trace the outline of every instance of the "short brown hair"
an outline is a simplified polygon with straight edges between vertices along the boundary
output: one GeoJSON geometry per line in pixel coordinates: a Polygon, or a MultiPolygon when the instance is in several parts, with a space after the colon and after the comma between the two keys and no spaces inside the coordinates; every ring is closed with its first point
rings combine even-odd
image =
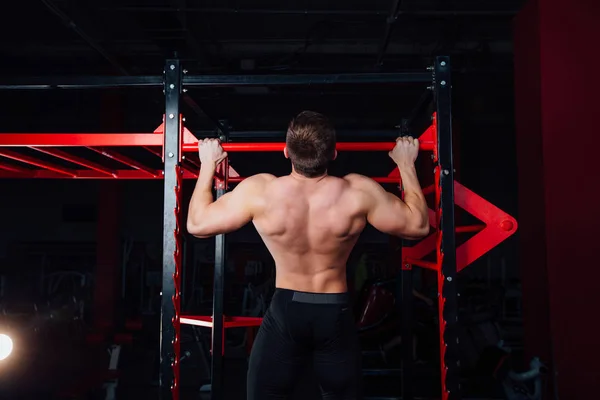
{"type": "Polygon", "coordinates": [[[293,118],[288,127],[286,138],[286,145],[289,157],[296,172],[307,177],[316,177],[324,174],[327,170],[329,161],[333,159],[335,154],[336,136],[335,130],[332,124],[327,117],[319,113],[311,111],[304,111],[293,118]]]}

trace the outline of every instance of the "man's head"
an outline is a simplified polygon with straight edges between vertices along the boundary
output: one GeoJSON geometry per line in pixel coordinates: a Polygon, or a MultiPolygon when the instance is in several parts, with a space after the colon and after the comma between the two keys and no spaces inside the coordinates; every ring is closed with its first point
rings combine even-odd
{"type": "Polygon", "coordinates": [[[336,142],[336,137],[335,130],[331,122],[323,115],[316,112],[308,111],[303,111],[294,118],[289,124],[286,137],[286,145],[284,152],[286,158],[290,158],[295,172],[302,175],[310,178],[320,176],[326,173],[330,161],[335,159],[337,155],[335,148],[336,142]]]}

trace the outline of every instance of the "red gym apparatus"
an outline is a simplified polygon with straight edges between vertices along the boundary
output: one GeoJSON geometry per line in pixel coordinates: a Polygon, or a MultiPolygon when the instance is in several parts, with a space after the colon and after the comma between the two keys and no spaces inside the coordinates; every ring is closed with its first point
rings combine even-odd
{"type": "MultiPolygon", "coordinates": [[[[0,85],[0,89],[24,90],[144,86],[149,87],[163,87],[165,92],[165,120],[153,133],[0,133],[0,178],[140,179],[164,179],[163,274],[160,383],[163,398],[179,399],[180,324],[191,324],[212,328],[212,399],[223,399],[223,383],[222,370],[224,343],[224,328],[260,326],[261,318],[223,316],[225,251],[225,236],[220,234],[216,239],[213,310],[213,316],[180,315],[182,262],[182,237],[181,188],[182,180],[196,178],[199,165],[184,155],[196,151],[198,140],[185,126],[179,109],[185,86],[228,86],[269,85],[401,83],[421,83],[429,85],[434,94],[435,108],[431,124],[420,137],[421,151],[431,153],[434,166],[434,184],[423,189],[425,193],[434,195],[434,206],[429,212],[433,232],[416,245],[402,247],[402,269],[404,274],[415,266],[437,271],[438,282],[439,324],[442,399],[459,399],[459,359],[457,339],[457,303],[456,274],[513,234],[517,228],[516,220],[454,180],[452,153],[450,59],[438,56],[429,72],[384,74],[310,75],[188,76],[177,60],[167,60],[164,76],[139,77],[67,78],[48,84],[41,81],[16,81],[8,85],[0,85]],[[141,147],[163,159],[164,169],[153,169],[114,150],[115,147],[141,147]],[[80,147],[109,158],[123,165],[122,169],[113,169],[69,152],[69,147],[80,147]],[[454,210],[455,204],[481,221],[479,225],[455,226],[454,210]],[[26,148],[73,164],[70,169],[20,152],[19,148],[26,148]],[[455,234],[476,233],[457,248],[455,234]]],[[[218,130],[226,152],[277,152],[283,150],[284,143],[227,143],[227,131],[219,125],[218,130]]],[[[222,196],[231,184],[243,179],[226,161],[220,165],[215,184],[218,196],[222,196]]],[[[338,151],[391,151],[394,142],[343,142],[337,144],[338,151]]],[[[403,399],[412,398],[410,357],[406,357],[402,370],[403,399]]],[[[386,176],[372,178],[381,183],[400,183],[397,169],[386,176]]]]}

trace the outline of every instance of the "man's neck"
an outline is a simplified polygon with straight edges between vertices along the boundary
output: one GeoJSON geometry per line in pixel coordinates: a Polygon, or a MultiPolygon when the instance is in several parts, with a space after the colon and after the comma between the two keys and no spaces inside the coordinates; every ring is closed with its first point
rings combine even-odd
{"type": "Polygon", "coordinates": [[[322,180],[328,176],[327,171],[323,174],[316,177],[308,177],[301,174],[300,174],[293,169],[292,168],[292,172],[290,174],[291,177],[299,181],[312,182],[317,182],[322,180]]]}

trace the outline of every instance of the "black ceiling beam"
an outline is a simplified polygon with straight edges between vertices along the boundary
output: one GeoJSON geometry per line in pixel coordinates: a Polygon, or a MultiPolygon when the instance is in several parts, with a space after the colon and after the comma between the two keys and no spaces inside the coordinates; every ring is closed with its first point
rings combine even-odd
{"type": "Polygon", "coordinates": [[[186,11],[186,0],[171,0],[171,4],[173,8],[176,13],[177,18],[183,30],[185,37],[185,39],[188,45],[203,64],[210,64],[206,49],[196,38],[190,28],[188,24],[186,11]]]}
{"type": "MultiPolygon", "coordinates": [[[[186,0],[171,0],[171,5],[175,8],[177,17],[184,33],[186,42],[201,63],[205,65],[210,65],[210,59],[207,53],[206,47],[201,44],[196,38],[188,24],[186,11],[184,11],[186,7],[186,0]]],[[[183,98],[184,103],[198,115],[207,119],[222,133],[226,132],[225,127],[217,120],[211,117],[206,113],[202,109],[190,95],[184,93],[183,98]]]]}
{"type": "Polygon", "coordinates": [[[407,72],[405,73],[366,73],[344,74],[306,74],[284,75],[209,75],[185,76],[183,82],[184,86],[270,86],[303,85],[341,84],[396,83],[428,83],[432,81],[432,74],[429,72],[407,72]]]}
{"type": "Polygon", "coordinates": [[[31,90],[54,89],[88,89],[121,88],[131,87],[152,88],[163,87],[163,76],[81,76],[79,77],[20,77],[0,79],[0,90],[31,90]]]}
{"type": "Polygon", "coordinates": [[[88,35],[67,15],[54,4],[52,0],[42,0],[42,3],[68,27],[75,32],[78,36],[98,53],[116,69],[121,75],[129,75],[129,72],[118,62],[116,58],[107,52],[103,47],[99,45],[97,41],[88,35]]]}
{"type": "MultiPolygon", "coordinates": [[[[273,15],[339,15],[362,16],[384,16],[389,15],[389,12],[376,10],[343,10],[311,9],[264,9],[242,8],[212,8],[190,7],[174,9],[170,7],[150,6],[146,7],[120,6],[115,7],[103,7],[107,10],[131,12],[148,13],[178,12],[210,14],[236,14],[240,15],[244,14],[273,15]]],[[[403,11],[401,15],[410,15],[426,17],[459,16],[515,16],[518,10],[503,9],[505,10],[443,10],[403,11]]]]}
{"type": "MultiPolygon", "coordinates": [[[[95,88],[128,87],[126,86],[145,87],[163,86],[163,81],[162,77],[155,77],[147,76],[145,77],[136,77],[133,79],[111,79],[107,81],[99,77],[90,79],[84,78],[66,84],[48,85],[43,84],[39,87],[30,87],[27,89],[47,89],[51,88],[74,89],[95,88]]],[[[130,76],[130,72],[117,61],[115,57],[108,52],[75,23],[75,21],[58,8],[51,0],[42,0],[43,4],[60,19],[65,25],[71,29],[104,58],[122,75],[130,76]]],[[[189,95],[184,95],[183,98],[186,104],[196,113],[201,117],[207,118],[216,125],[219,130],[223,130],[222,126],[207,115],[189,95]]],[[[181,25],[186,29],[186,22],[184,18],[181,25]]],[[[173,0],[177,2],[186,0],[173,0]]],[[[180,19],[186,17],[184,15],[180,19]]]]}
{"type": "Polygon", "coordinates": [[[385,32],[383,37],[377,57],[376,63],[376,67],[380,67],[383,63],[383,59],[388,46],[396,23],[400,13],[401,0],[393,0],[391,10],[386,20],[385,32]]]}
{"type": "MultiPolygon", "coordinates": [[[[184,87],[224,87],[247,86],[277,86],[347,84],[400,83],[432,83],[432,76],[431,72],[407,72],[403,73],[366,73],[344,74],[308,74],[284,75],[184,75],[183,80],[184,87]]],[[[147,88],[163,86],[163,76],[103,76],[71,77],[0,77],[0,90],[29,90],[52,89],[91,89],[129,87],[136,87],[147,88]]]]}

